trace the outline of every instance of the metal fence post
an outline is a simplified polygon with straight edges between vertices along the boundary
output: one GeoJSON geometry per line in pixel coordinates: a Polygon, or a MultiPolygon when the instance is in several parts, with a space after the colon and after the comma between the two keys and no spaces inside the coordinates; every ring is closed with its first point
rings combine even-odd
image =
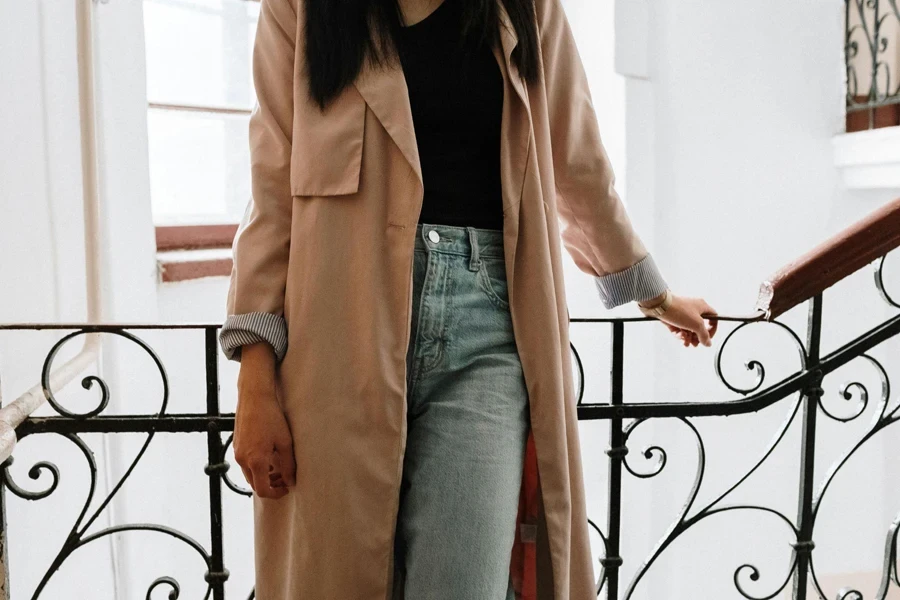
{"type": "Polygon", "coordinates": [[[793,599],[798,600],[806,600],[811,556],[815,545],[812,537],[814,521],[813,511],[815,475],[816,423],[822,389],[821,384],[823,376],[819,368],[822,315],[822,292],[812,298],[809,309],[807,339],[808,351],[808,368],[817,374],[803,392],[802,421],[803,425],[801,447],[800,478],[797,525],[799,532],[798,541],[793,546],[797,566],[793,581],[793,599]]]}
{"type": "Polygon", "coordinates": [[[224,459],[224,450],[219,426],[212,418],[220,416],[219,397],[217,329],[209,326],[205,331],[206,391],[207,415],[211,418],[208,424],[207,434],[208,448],[208,463],[205,469],[209,482],[210,522],[210,570],[206,575],[207,582],[211,585],[214,600],[225,600],[224,584],[229,576],[228,570],[224,568],[222,515],[222,476],[229,466],[224,459]]]}
{"type": "MultiPolygon", "coordinates": [[[[606,578],[608,600],[618,600],[619,569],[624,561],[620,555],[622,476],[622,465],[627,452],[623,430],[623,421],[621,417],[615,417],[610,419],[609,447],[606,452],[609,457],[609,477],[608,486],[609,498],[606,555],[602,561],[606,578]]],[[[616,321],[612,325],[611,405],[620,407],[623,403],[624,371],[624,323],[616,321]]]]}

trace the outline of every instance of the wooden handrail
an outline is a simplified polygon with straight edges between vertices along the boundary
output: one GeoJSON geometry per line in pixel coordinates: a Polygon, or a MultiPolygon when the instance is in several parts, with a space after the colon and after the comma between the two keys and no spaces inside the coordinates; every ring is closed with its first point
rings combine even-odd
{"type": "Polygon", "coordinates": [[[799,304],[817,295],[849,275],[900,246],[900,197],[875,210],[866,217],[838,233],[782,268],[761,284],[756,308],[765,313],[765,320],[772,320],[799,304]]]}

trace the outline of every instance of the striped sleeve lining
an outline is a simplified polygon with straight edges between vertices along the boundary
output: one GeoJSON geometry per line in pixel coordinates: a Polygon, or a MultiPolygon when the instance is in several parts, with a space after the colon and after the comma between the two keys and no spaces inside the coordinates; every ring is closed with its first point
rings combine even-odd
{"type": "Polygon", "coordinates": [[[278,315],[262,312],[254,312],[228,316],[219,334],[219,341],[224,354],[230,360],[240,361],[240,351],[242,346],[263,341],[268,342],[274,349],[277,361],[281,361],[286,353],[287,349],[287,327],[284,318],[278,315]]]}
{"type": "Polygon", "coordinates": [[[644,301],[660,295],[667,289],[667,284],[658,269],[651,255],[647,253],[645,257],[630,267],[621,271],[594,278],[601,300],[605,308],[609,309],[631,301],[644,301]]]}

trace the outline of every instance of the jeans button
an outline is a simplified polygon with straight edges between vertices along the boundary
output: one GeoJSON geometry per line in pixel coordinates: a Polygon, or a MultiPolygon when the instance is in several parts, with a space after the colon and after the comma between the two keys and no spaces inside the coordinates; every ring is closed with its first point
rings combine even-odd
{"type": "Polygon", "coordinates": [[[429,231],[428,236],[429,240],[435,243],[439,242],[440,238],[440,237],[437,231],[433,229],[429,231]]]}

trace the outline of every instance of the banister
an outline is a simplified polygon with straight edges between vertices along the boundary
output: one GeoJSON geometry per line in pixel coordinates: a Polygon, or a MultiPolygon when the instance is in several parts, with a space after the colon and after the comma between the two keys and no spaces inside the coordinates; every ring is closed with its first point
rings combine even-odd
{"type": "Polygon", "coordinates": [[[764,282],[760,287],[756,308],[764,313],[767,320],[772,320],[801,303],[817,295],[849,275],[900,246],[900,197],[874,211],[867,216],[841,231],[783,267],[764,282]]]}

